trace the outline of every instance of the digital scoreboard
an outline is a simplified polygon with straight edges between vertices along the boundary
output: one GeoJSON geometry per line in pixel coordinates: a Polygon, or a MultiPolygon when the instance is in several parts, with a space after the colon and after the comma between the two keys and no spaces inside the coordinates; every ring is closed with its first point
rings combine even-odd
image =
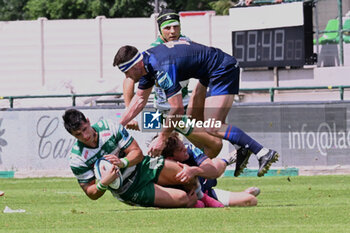
{"type": "Polygon", "coordinates": [[[238,60],[241,67],[282,67],[289,66],[300,67],[306,64],[312,64],[316,61],[316,57],[313,52],[313,37],[312,14],[312,2],[295,2],[290,3],[260,6],[233,8],[230,9],[230,16],[232,35],[232,50],[233,56],[238,60]]]}

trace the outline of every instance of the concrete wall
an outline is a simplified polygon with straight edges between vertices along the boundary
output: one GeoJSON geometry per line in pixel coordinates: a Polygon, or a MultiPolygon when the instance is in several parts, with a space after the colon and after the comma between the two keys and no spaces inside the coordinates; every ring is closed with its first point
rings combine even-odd
{"type": "MultiPolygon", "coordinates": [[[[95,19],[79,20],[52,20],[40,19],[33,21],[20,21],[0,22],[0,92],[2,96],[13,95],[46,94],[59,93],[63,94],[70,93],[97,93],[109,91],[122,91],[121,82],[124,76],[118,69],[112,66],[113,59],[116,52],[122,45],[131,44],[142,50],[149,48],[150,43],[154,41],[157,35],[157,28],[154,17],[146,18],[125,18],[107,19],[102,16],[95,19]]],[[[197,42],[222,48],[226,52],[231,53],[231,40],[228,28],[228,16],[196,16],[196,17],[182,17],[182,33],[197,42]]]]}

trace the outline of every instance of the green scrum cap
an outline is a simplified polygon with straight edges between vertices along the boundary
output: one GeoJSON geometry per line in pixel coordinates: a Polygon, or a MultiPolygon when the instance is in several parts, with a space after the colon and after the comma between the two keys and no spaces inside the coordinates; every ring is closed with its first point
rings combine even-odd
{"type": "Polygon", "coordinates": [[[175,26],[180,25],[180,19],[179,14],[178,14],[174,11],[170,9],[163,9],[159,14],[158,18],[157,16],[157,21],[160,33],[162,29],[167,26],[175,26]]]}

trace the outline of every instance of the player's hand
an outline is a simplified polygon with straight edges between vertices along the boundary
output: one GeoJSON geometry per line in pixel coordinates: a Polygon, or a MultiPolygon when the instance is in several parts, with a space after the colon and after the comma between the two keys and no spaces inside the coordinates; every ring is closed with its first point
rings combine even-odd
{"type": "Polygon", "coordinates": [[[155,157],[160,156],[161,152],[162,152],[166,145],[166,141],[159,136],[160,137],[155,138],[151,143],[149,147],[149,149],[147,153],[152,157],[155,157]]]}
{"type": "Polygon", "coordinates": [[[245,0],[245,5],[248,6],[254,1],[252,0],[245,0]]]}
{"type": "Polygon", "coordinates": [[[140,129],[137,121],[136,120],[132,120],[127,124],[126,124],[125,128],[127,129],[140,131],[140,129]]]}
{"type": "Polygon", "coordinates": [[[106,186],[107,186],[113,182],[113,181],[119,177],[119,172],[118,174],[119,168],[117,166],[113,165],[111,169],[108,171],[107,171],[105,176],[101,179],[101,183],[106,186]]]}
{"type": "Polygon", "coordinates": [[[179,162],[176,163],[182,168],[182,171],[178,173],[177,174],[175,178],[183,183],[187,183],[196,176],[196,171],[189,166],[185,164],[183,164],[179,162]]]}
{"type": "Polygon", "coordinates": [[[114,154],[107,154],[109,155],[104,155],[104,158],[114,165],[119,167],[118,164],[119,166],[120,159],[114,154]]]}
{"type": "Polygon", "coordinates": [[[123,162],[121,161],[119,157],[113,154],[107,154],[109,155],[105,155],[104,158],[108,160],[108,161],[114,165],[119,168],[123,168],[124,166],[123,162]]]}

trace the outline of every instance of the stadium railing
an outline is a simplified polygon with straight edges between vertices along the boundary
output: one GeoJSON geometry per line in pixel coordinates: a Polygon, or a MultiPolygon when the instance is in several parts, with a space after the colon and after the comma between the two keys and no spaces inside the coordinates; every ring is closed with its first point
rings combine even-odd
{"type": "MultiPolygon", "coordinates": [[[[339,85],[337,86],[310,86],[288,87],[279,87],[257,88],[241,88],[239,92],[269,92],[270,96],[270,102],[274,102],[275,91],[306,90],[338,90],[340,95],[340,100],[344,101],[344,93],[345,89],[350,89],[350,85],[339,85]]],[[[76,99],[80,97],[91,97],[114,96],[121,96],[123,93],[94,93],[90,94],[77,94],[55,95],[36,95],[14,96],[0,96],[0,100],[8,99],[9,101],[10,108],[14,108],[14,100],[19,99],[26,99],[49,98],[72,98],[72,106],[76,106],[76,99]]],[[[123,103],[123,99],[115,99],[117,100],[99,101],[96,102],[103,103],[114,103],[119,104],[123,103]]]]}
{"type": "Polygon", "coordinates": [[[240,92],[255,92],[257,91],[264,92],[268,91],[270,95],[270,102],[274,102],[275,92],[276,91],[305,90],[338,90],[340,95],[340,100],[344,101],[344,90],[350,88],[350,85],[340,85],[338,86],[310,86],[290,87],[279,87],[259,88],[244,88],[240,89],[240,92]]]}

